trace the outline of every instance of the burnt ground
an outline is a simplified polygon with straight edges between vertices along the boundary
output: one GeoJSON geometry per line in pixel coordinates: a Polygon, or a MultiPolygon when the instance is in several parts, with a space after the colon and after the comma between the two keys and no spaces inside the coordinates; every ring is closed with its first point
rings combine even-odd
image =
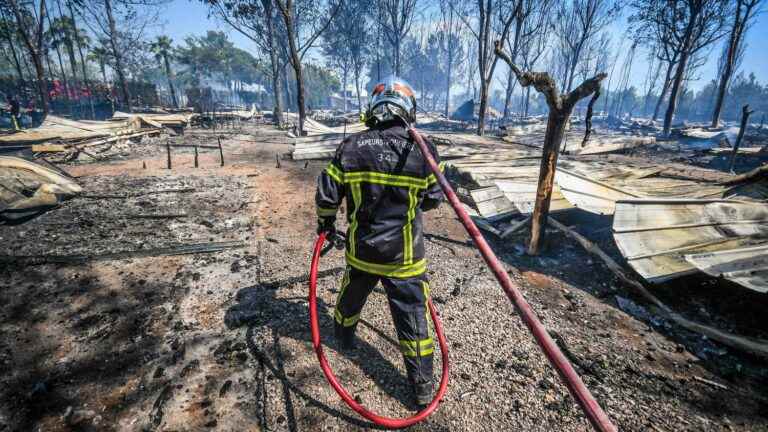
{"type": "MultiPolygon", "coordinates": [[[[167,171],[164,139],[135,144],[135,152],[118,150],[107,161],[64,165],[86,188],[86,193],[23,225],[0,227],[1,255],[91,255],[72,263],[4,262],[0,271],[0,414],[0,431],[135,430],[189,431],[366,430],[374,427],[346,407],[325,381],[312,351],[306,297],[309,256],[314,237],[314,180],[325,162],[299,163],[274,157],[291,150],[283,134],[261,125],[241,132],[224,131],[225,167],[219,167],[218,149],[201,149],[200,168],[193,168],[192,148],[173,148],[174,169],[167,171]],[[156,256],[155,248],[222,241],[239,242],[241,247],[191,255],[156,256]]],[[[551,231],[547,251],[537,258],[520,254],[523,236],[493,246],[539,317],[569,355],[592,392],[621,430],[645,431],[712,430],[768,431],[768,391],[764,361],[719,346],[662,320],[568,238],[551,231]]],[[[452,373],[448,392],[437,413],[411,431],[589,430],[589,426],[485,266],[449,207],[443,206],[426,216],[428,258],[433,300],[441,314],[449,342],[452,373]]],[[[392,417],[411,414],[406,380],[384,296],[377,289],[364,312],[358,355],[339,354],[331,336],[331,313],[344,263],[339,251],[322,260],[319,306],[326,353],[335,371],[353,395],[373,410],[392,417]]],[[[687,317],[753,336],[766,337],[765,297],[700,276],[653,289],[656,294],[687,317]]],[[[610,223],[578,212],[558,217],[610,251],[610,223]]],[[[211,133],[191,131],[173,142],[216,145],[211,133]]]]}

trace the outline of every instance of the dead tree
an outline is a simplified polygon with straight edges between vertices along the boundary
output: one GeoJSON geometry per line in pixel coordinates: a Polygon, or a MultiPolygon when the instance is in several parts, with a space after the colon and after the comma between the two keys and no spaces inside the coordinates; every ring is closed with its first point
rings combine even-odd
{"type": "Polygon", "coordinates": [[[561,87],[564,91],[570,91],[580,62],[585,60],[583,53],[597,36],[615,19],[619,12],[620,3],[609,0],[573,0],[560,2],[555,12],[554,27],[554,32],[560,40],[559,48],[559,54],[564,62],[564,80],[561,87]]]}
{"type": "MultiPolygon", "coordinates": [[[[535,38],[541,33],[547,30],[550,24],[549,11],[553,3],[551,0],[519,0],[513,8],[515,17],[514,20],[514,35],[508,33],[507,42],[510,52],[510,56],[511,60],[516,61],[523,51],[532,44],[535,38]]],[[[510,106],[515,85],[517,81],[511,69],[508,74],[506,86],[503,116],[505,120],[509,118],[510,112],[510,106]]]]}
{"type": "Polygon", "coordinates": [[[749,111],[749,105],[744,105],[742,109],[742,115],[739,133],[738,133],[736,141],[734,145],[729,165],[729,171],[734,174],[734,169],[736,157],[742,140],[746,130],[748,126],[748,121],[749,117],[754,111],[749,111]]]}
{"type": "Polygon", "coordinates": [[[663,130],[664,135],[669,135],[673,118],[675,114],[679,97],[683,89],[685,74],[689,72],[691,60],[695,58],[696,53],[719,39],[723,34],[723,29],[728,8],[726,6],[727,0],[634,0],[633,5],[637,12],[629,20],[639,23],[644,32],[651,32],[655,37],[648,38],[663,46],[668,45],[670,49],[679,53],[674,72],[672,75],[668,106],[665,114],[663,130]]]}
{"type": "Polygon", "coordinates": [[[383,32],[392,47],[393,61],[392,65],[395,75],[400,75],[402,65],[401,56],[401,47],[413,24],[414,12],[416,5],[416,0],[379,0],[379,8],[383,13],[380,17],[379,25],[386,31],[383,32]]]}
{"type": "Polygon", "coordinates": [[[630,85],[630,77],[637,45],[637,42],[634,42],[625,56],[624,63],[620,72],[619,82],[614,91],[618,91],[618,97],[614,97],[611,110],[609,112],[609,116],[612,112],[616,118],[621,118],[621,113],[626,95],[630,85]]]}
{"type": "Polygon", "coordinates": [[[656,54],[652,52],[647,56],[648,68],[644,82],[643,111],[642,109],[643,116],[647,116],[649,105],[652,95],[655,90],[661,72],[662,62],[660,61],[656,61],[656,54]]]}
{"type": "Polygon", "coordinates": [[[721,75],[719,81],[715,104],[712,118],[711,127],[715,128],[719,126],[720,118],[725,97],[732,76],[736,68],[737,53],[743,44],[744,34],[751,20],[756,14],[759,9],[758,6],[761,0],[736,0],[736,7],[733,24],[730,34],[721,75]]]}
{"type": "Polygon", "coordinates": [[[589,139],[593,129],[592,126],[592,120],[594,105],[601,93],[599,85],[594,92],[589,102],[585,119],[585,134],[581,144],[581,148],[585,147],[589,139]]]}
{"type": "Polygon", "coordinates": [[[531,234],[528,247],[528,254],[535,255],[539,254],[540,246],[547,221],[560,145],[564,137],[566,126],[574,107],[578,101],[599,91],[601,81],[607,77],[606,73],[600,73],[584,82],[570,92],[561,95],[553,78],[547,72],[523,72],[512,62],[508,55],[504,52],[500,41],[495,41],[495,54],[507,63],[514,73],[522,87],[532,86],[544,96],[549,109],[547,125],[544,141],[535,206],[532,218],[531,234]]]}
{"type": "Polygon", "coordinates": [[[446,39],[444,43],[445,54],[444,57],[446,61],[444,66],[446,71],[445,103],[444,110],[444,114],[447,119],[450,115],[449,110],[451,95],[452,80],[455,65],[461,62],[463,53],[460,41],[460,21],[457,16],[456,9],[459,3],[459,0],[440,0],[441,20],[441,26],[444,32],[446,39]]]}
{"type": "MultiPolygon", "coordinates": [[[[302,61],[304,56],[318,38],[328,27],[344,3],[340,0],[334,5],[330,5],[327,15],[319,20],[309,20],[314,22],[306,23],[303,19],[318,15],[316,10],[311,11],[297,7],[293,0],[274,0],[283,18],[288,44],[289,54],[288,58],[295,74],[297,92],[296,96],[299,119],[298,130],[300,135],[304,134],[304,123],[306,116],[305,94],[302,61]],[[300,32],[300,24],[313,27],[308,38],[303,43],[299,40],[300,32]]],[[[315,2],[310,2],[304,7],[311,8],[316,8],[320,5],[315,2]]]]}
{"type": "Polygon", "coordinates": [[[515,17],[515,9],[510,10],[503,8],[504,3],[492,0],[477,0],[479,13],[478,30],[474,30],[466,17],[460,14],[460,17],[477,42],[478,60],[477,64],[480,77],[480,102],[478,116],[477,136],[484,135],[491,81],[497,64],[498,57],[493,55],[491,42],[496,36],[500,40],[506,40],[509,31],[515,17]],[[501,28],[500,32],[496,33],[497,27],[501,28]]]}

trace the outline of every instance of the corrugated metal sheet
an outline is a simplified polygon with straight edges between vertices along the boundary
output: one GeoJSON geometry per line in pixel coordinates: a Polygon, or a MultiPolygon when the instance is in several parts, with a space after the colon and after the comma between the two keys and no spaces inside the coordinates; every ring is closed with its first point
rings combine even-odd
{"type": "Polygon", "coordinates": [[[633,268],[648,281],[655,283],[696,271],[695,267],[684,258],[688,255],[744,248],[768,242],[768,203],[728,200],[698,200],[694,199],[646,200],[621,200],[616,202],[613,227],[614,238],[621,252],[633,268]]]}
{"type": "Polygon", "coordinates": [[[685,255],[686,260],[700,270],[712,276],[726,278],[750,289],[763,293],[768,293],[768,243],[757,246],[699,254],[685,255]]]}
{"type": "Polygon", "coordinates": [[[608,215],[613,214],[616,201],[624,199],[632,199],[649,198],[653,199],[678,198],[700,199],[721,198],[727,188],[714,183],[692,178],[674,178],[675,168],[671,166],[633,163],[620,164],[601,162],[564,161],[558,168],[555,179],[566,199],[575,206],[594,213],[608,215]]]}
{"type": "Polygon", "coordinates": [[[638,198],[638,196],[631,193],[608,184],[567,170],[563,168],[558,168],[556,173],[555,180],[565,198],[575,206],[584,210],[594,213],[608,215],[613,214],[616,201],[623,199],[627,199],[638,198]]]}

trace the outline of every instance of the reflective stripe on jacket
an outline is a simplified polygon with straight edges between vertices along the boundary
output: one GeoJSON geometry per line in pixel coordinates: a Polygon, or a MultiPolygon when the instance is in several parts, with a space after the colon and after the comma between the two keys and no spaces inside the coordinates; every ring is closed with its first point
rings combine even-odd
{"type": "MultiPolygon", "coordinates": [[[[410,138],[406,129],[398,122],[389,122],[348,137],[340,144],[332,161],[319,177],[316,196],[317,213],[319,218],[334,217],[342,201],[346,196],[348,224],[346,255],[348,264],[362,271],[384,276],[402,278],[420,275],[427,269],[424,256],[422,212],[437,207],[443,198],[443,194],[418,147],[410,138]]],[[[439,160],[435,146],[427,139],[427,144],[438,162],[439,160]]]]}

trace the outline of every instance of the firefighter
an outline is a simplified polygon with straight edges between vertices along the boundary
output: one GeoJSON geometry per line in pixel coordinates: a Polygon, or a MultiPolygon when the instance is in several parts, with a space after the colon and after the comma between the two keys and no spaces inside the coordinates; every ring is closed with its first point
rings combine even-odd
{"type": "MultiPolygon", "coordinates": [[[[397,333],[409,380],[413,387],[416,405],[422,407],[431,401],[433,388],[433,357],[434,343],[430,330],[429,314],[426,304],[429,294],[424,253],[422,212],[436,208],[444,197],[417,144],[409,137],[408,128],[415,121],[416,103],[412,89],[402,80],[392,78],[375,86],[365,117],[368,130],[347,137],[339,146],[332,161],[318,178],[316,201],[318,232],[334,233],[337,210],[345,197],[348,226],[346,244],[346,268],[334,312],[336,337],[344,351],[354,349],[356,327],[367,297],[379,281],[384,287],[397,333]]],[[[437,160],[438,156],[434,145],[428,141],[428,146],[437,160]]]]}
{"type": "Polygon", "coordinates": [[[17,131],[21,129],[20,124],[20,105],[18,101],[15,97],[9,96],[8,95],[7,100],[10,107],[11,120],[14,130],[17,131]]]}

